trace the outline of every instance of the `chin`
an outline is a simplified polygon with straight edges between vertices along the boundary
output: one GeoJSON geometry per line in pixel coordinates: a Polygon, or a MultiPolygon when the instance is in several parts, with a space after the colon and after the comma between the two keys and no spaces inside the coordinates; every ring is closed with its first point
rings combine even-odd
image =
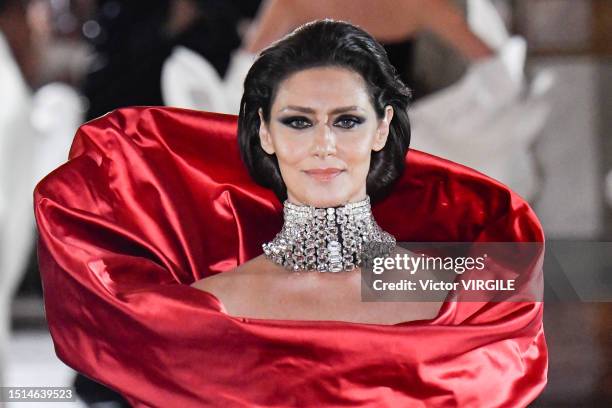
{"type": "Polygon", "coordinates": [[[301,202],[306,205],[310,205],[316,207],[334,207],[346,204],[350,199],[352,195],[336,191],[331,191],[328,189],[321,189],[321,191],[314,191],[305,196],[301,202]]]}
{"type": "Polygon", "coordinates": [[[292,190],[291,196],[303,204],[321,208],[334,207],[343,205],[350,201],[356,201],[355,197],[359,197],[359,193],[363,185],[358,185],[352,178],[346,177],[336,177],[330,180],[317,180],[310,177],[308,177],[292,183],[292,186],[299,187],[292,190]]]}

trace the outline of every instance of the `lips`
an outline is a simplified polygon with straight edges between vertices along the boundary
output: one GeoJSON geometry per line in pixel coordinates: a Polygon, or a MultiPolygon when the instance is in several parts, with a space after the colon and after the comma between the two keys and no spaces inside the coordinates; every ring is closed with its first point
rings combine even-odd
{"type": "Polygon", "coordinates": [[[319,181],[328,181],[333,179],[344,171],[338,168],[323,168],[321,169],[313,169],[304,171],[307,175],[319,181]]]}

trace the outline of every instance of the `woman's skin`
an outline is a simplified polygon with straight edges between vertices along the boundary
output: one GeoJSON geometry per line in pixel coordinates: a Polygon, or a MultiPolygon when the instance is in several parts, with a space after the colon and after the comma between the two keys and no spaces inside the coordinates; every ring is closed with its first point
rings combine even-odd
{"type": "Polygon", "coordinates": [[[393,116],[393,108],[387,105],[383,119],[378,120],[362,78],[358,73],[345,69],[327,67],[304,70],[293,75],[281,84],[271,108],[270,123],[266,124],[260,108],[260,139],[263,150],[276,155],[281,173],[287,187],[287,194],[290,202],[319,207],[330,207],[361,200],[366,197],[366,178],[369,170],[372,151],[379,151],[384,147],[389,131],[389,125],[393,116]],[[323,169],[337,172],[328,174],[316,174],[323,169]]]}
{"type": "Polygon", "coordinates": [[[348,21],[364,29],[380,42],[396,42],[404,40],[423,30],[430,31],[456,49],[467,58],[473,61],[490,56],[494,53],[483,41],[472,32],[460,11],[450,0],[272,0],[267,0],[263,4],[254,23],[249,29],[243,42],[243,49],[252,53],[256,53],[304,23],[318,19],[329,18],[348,21]]]}
{"type": "MultiPolygon", "coordinates": [[[[372,152],[382,149],[386,143],[394,108],[387,105],[384,118],[377,118],[363,78],[352,70],[335,67],[319,67],[299,71],[281,82],[272,105],[269,122],[262,121],[259,134],[261,146],[267,153],[276,155],[290,202],[321,207],[331,207],[361,200],[366,197],[366,181],[372,152]],[[319,169],[338,169],[338,173],[316,174],[319,169]]],[[[290,272],[261,255],[231,270],[196,281],[192,286],[215,295],[221,302],[229,315],[254,318],[293,320],[337,320],[364,323],[389,324],[435,317],[442,302],[361,302],[361,270],[340,273],[290,272]]],[[[412,279],[438,279],[424,271],[418,271],[412,279]]]]}

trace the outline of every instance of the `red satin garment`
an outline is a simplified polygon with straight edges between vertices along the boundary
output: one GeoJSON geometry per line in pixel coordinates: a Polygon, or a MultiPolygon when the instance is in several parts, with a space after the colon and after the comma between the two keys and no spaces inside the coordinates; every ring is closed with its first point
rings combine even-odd
{"type": "MultiPolygon", "coordinates": [[[[236,142],[236,116],[166,108],[128,108],[114,111],[79,128],[67,163],[48,175],[35,189],[35,209],[40,236],[39,256],[47,318],[57,354],[67,365],[118,391],[137,407],[295,407],[521,407],[534,400],[546,384],[547,352],[542,323],[542,302],[475,303],[445,302],[436,318],[391,325],[362,324],[337,321],[298,321],[239,318],[227,315],[217,297],[189,286],[195,280],[230,269],[262,253],[261,244],[273,238],[282,225],[282,206],[271,191],[253,184],[241,162],[236,142]]],[[[415,150],[409,150],[405,174],[389,197],[372,207],[377,222],[400,241],[544,242],[542,229],[534,213],[522,199],[506,187],[473,170],[415,150]]]]}

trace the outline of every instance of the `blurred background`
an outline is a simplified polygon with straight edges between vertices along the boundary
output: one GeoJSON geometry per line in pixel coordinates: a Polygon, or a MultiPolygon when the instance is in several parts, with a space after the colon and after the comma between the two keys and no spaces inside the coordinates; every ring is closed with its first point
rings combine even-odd
{"type": "MultiPolygon", "coordinates": [[[[41,285],[36,260],[32,192],[35,183],[65,161],[77,126],[119,107],[135,105],[164,105],[237,114],[243,79],[258,51],[305,22],[324,17],[346,19],[365,28],[385,46],[391,61],[415,95],[411,115],[414,129],[411,147],[436,154],[475,168],[506,183],[530,202],[540,218],[549,241],[612,241],[612,25],[612,0],[409,0],[353,2],[349,12],[343,0],[0,0],[0,386],[75,386],[80,399],[65,406],[119,407],[128,406],[117,394],[72,371],[57,358],[46,326],[41,285]]],[[[543,394],[533,403],[533,407],[612,407],[612,303],[552,301],[545,304],[545,331],[550,354],[549,383],[543,394]]],[[[600,276],[610,284],[612,265],[600,276]]]]}

